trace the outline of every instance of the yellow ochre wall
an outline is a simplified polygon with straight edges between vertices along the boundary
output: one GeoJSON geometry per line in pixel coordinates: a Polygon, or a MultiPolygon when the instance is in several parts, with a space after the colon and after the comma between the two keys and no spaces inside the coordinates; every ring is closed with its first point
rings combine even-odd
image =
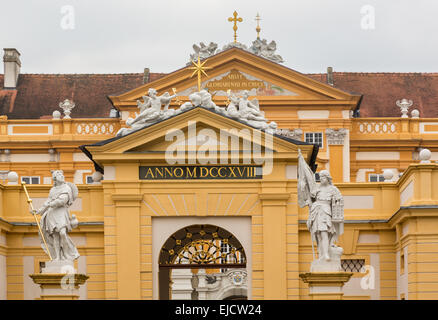
{"type": "MultiPolygon", "coordinates": [[[[87,273],[90,277],[87,286],[87,299],[152,299],[152,233],[151,221],[154,216],[251,216],[252,226],[252,299],[308,299],[308,287],[299,280],[298,273],[307,272],[312,258],[309,234],[305,226],[307,210],[298,208],[296,194],[296,179],[284,179],[285,163],[280,162],[275,164],[274,173],[267,179],[259,182],[235,181],[216,181],[139,182],[138,177],[138,164],[127,163],[115,164],[115,180],[103,181],[100,185],[80,186],[79,191],[82,202],[82,210],[74,212],[82,224],[71,235],[86,237],[86,245],[78,246],[80,254],[87,257],[87,273]],[[181,195],[185,196],[191,207],[182,210],[181,195]],[[220,202],[217,194],[222,194],[220,202]]],[[[399,299],[401,293],[412,299],[437,299],[438,256],[437,239],[438,214],[437,210],[438,188],[438,164],[418,164],[410,166],[399,182],[366,184],[356,183],[339,183],[338,187],[344,196],[359,195],[372,195],[374,205],[373,209],[345,209],[345,232],[339,241],[344,250],[344,258],[362,257],[368,262],[370,254],[379,254],[380,299],[399,299]],[[397,292],[397,251],[407,247],[407,268],[403,271],[408,274],[408,292],[397,292]],[[370,233],[379,234],[379,243],[357,243],[360,233],[370,233]],[[413,185],[412,195],[400,206],[400,195],[412,181],[413,185]]],[[[23,272],[23,256],[33,256],[37,259],[44,259],[41,247],[23,245],[23,239],[31,235],[36,237],[36,227],[27,224],[33,221],[26,208],[25,195],[19,186],[0,186],[2,204],[1,219],[2,235],[6,235],[6,245],[0,246],[7,259],[7,299],[24,299],[23,283],[26,276],[23,272]]],[[[50,186],[28,186],[32,197],[46,197],[50,186]]],[[[366,295],[351,297],[357,299],[369,299],[366,295]]]]}

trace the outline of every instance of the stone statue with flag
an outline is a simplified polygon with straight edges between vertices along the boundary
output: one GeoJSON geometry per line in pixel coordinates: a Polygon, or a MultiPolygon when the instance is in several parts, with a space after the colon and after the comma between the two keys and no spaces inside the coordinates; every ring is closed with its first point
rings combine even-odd
{"type": "Polygon", "coordinates": [[[317,244],[318,259],[314,257],[311,267],[311,272],[331,272],[342,271],[340,258],[344,250],[335,244],[342,233],[344,220],[343,213],[344,209],[343,198],[338,188],[333,185],[331,176],[327,170],[320,171],[320,185],[315,182],[314,174],[306,162],[299,149],[298,164],[298,203],[301,208],[309,206],[309,216],[307,222],[307,226],[311,234],[312,248],[315,240],[317,244]]]}

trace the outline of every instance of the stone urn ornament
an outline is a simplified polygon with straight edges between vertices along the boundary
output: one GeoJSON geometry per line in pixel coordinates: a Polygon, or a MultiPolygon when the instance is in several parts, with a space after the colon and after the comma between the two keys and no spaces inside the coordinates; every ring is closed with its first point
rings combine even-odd
{"type": "Polygon", "coordinates": [[[75,107],[75,103],[72,101],[68,99],[65,99],[65,100],[59,103],[59,106],[63,111],[65,115],[63,119],[71,119],[70,114],[71,114],[71,110],[75,107]]]}
{"type": "Polygon", "coordinates": [[[402,99],[403,100],[398,100],[397,99],[396,104],[400,109],[402,114],[401,118],[408,118],[408,114],[409,106],[410,108],[413,104],[412,100],[402,99]]]}

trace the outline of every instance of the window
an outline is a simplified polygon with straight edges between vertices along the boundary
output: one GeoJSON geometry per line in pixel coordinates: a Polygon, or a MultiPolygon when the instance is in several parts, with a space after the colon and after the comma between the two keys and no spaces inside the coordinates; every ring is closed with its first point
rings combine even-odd
{"type": "Polygon", "coordinates": [[[400,274],[404,274],[405,260],[405,258],[404,253],[401,253],[400,256],[400,274]]]}
{"type": "Polygon", "coordinates": [[[321,148],[323,148],[323,134],[321,133],[305,133],[305,142],[306,142],[318,145],[321,148]]]}
{"type": "Polygon", "coordinates": [[[320,182],[320,174],[319,173],[315,173],[314,176],[315,176],[315,180],[316,182],[320,182]]]}
{"type": "MultiPolygon", "coordinates": [[[[221,263],[226,264],[226,263],[230,263],[230,260],[228,255],[230,252],[230,247],[227,243],[221,242],[221,255],[225,253],[226,255],[227,253],[226,258],[221,258],[221,263]]],[[[223,273],[227,271],[229,269],[225,268],[222,268],[221,271],[223,273]]]]}
{"type": "Polygon", "coordinates": [[[40,177],[38,176],[22,176],[21,179],[22,184],[23,182],[27,184],[40,184],[40,177]]]}
{"type": "Polygon", "coordinates": [[[383,174],[369,174],[369,182],[383,182],[385,180],[383,176],[383,174]]]}
{"type": "Polygon", "coordinates": [[[365,264],[365,259],[342,259],[341,261],[341,265],[342,269],[346,272],[360,272],[360,271],[365,264]]]}

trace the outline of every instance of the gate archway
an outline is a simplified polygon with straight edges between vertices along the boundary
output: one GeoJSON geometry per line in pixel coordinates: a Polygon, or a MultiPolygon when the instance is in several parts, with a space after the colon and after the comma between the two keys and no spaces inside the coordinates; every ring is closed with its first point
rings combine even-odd
{"type": "Polygon", "coordinates": [[[170,274],[172,269],[186,268],[187,269],[215,269],[246,268],[246,255],[243,247],[239,240],[231,233],[223,228],[213,225],[205,224],[201,225],[192,225],[182,228],[174,233],[169,237],[161,248],[159,258],[159,299],[171,299],[170,286],[170,274]]]}

